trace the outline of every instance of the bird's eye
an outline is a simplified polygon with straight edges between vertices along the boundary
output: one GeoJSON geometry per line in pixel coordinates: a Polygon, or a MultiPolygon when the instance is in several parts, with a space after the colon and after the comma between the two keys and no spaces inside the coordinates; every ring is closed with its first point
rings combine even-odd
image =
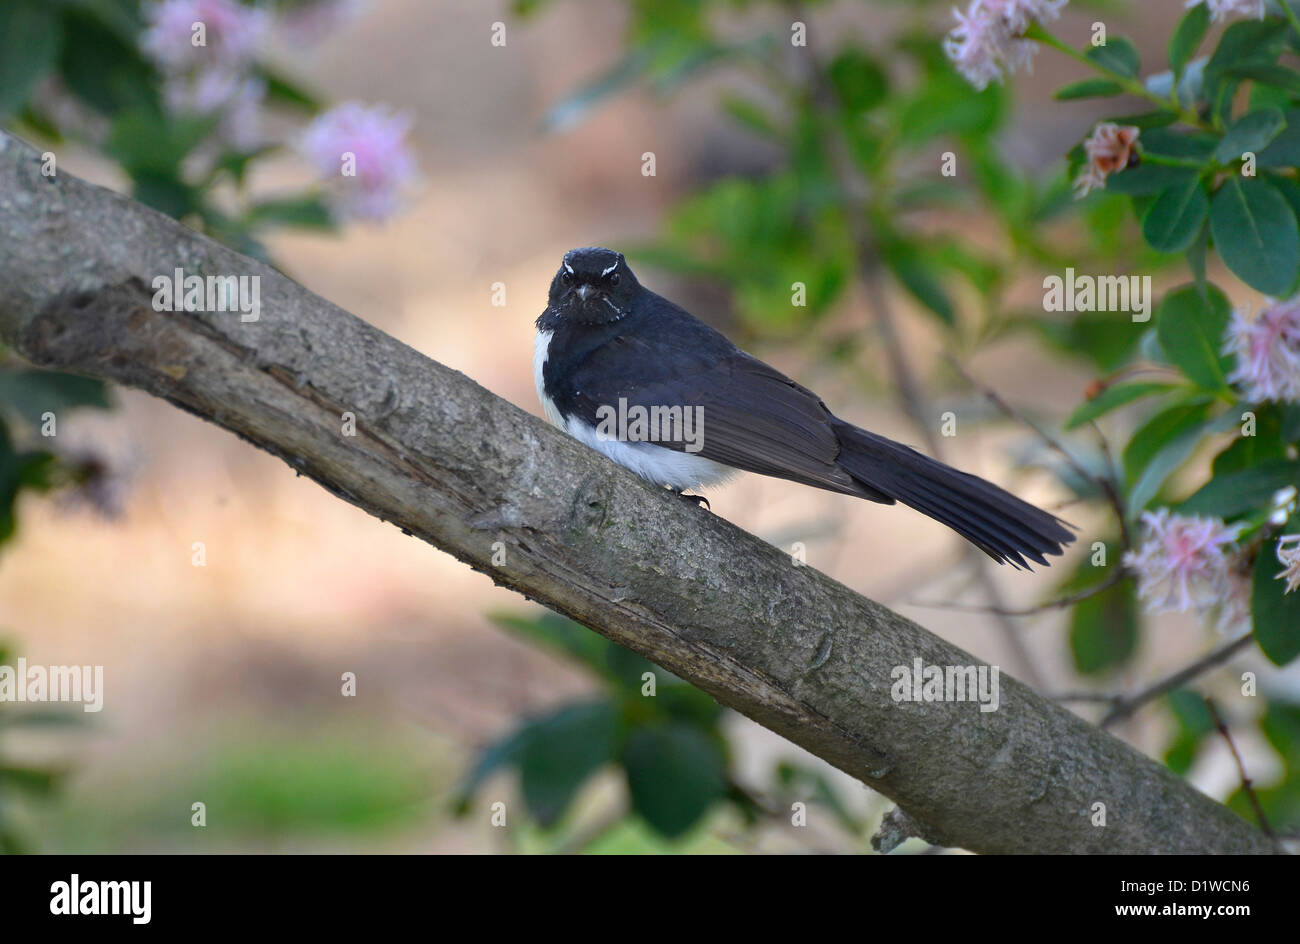
{"type": "Polygon", "coordinates": [[[573,278],[571,274],[566,271],[561,276],[562,283],[566,285],[572,284],[573,278]]]}
{"type": "Polygon", "coordinates": [[[620,276],[618,272],[614,272],[609,276],[609,280],[610,284],[615,285],[619,284],[620,280],[620,276]]]}

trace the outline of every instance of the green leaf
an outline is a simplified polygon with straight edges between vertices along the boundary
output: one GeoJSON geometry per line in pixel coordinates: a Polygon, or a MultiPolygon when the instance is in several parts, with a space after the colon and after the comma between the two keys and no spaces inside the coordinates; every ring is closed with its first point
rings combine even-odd
{"type": "Polygon", "coordinates": [[[1283,112],[1287,125],[1276,138],[1265,148],[1257,153],[1256,165],[1260,168],[1288,168],[1300,165],[1300,109],[1290,108],[1283,112]]]}
{"type": "Polygon", "coordinates": [[[1065,430],[1072,430],[1111,411],[1141,398],[1167,392],[1175,388],[1173,384],[1154,382],[1139,382],[1141,383],[1123,384],[1108,387],[1096,396],[1076,408],[1065,424],[1065,430]]]}
{"type": "Polygon", "coordinates": [[[1217,251],[1230,270],[1249,286],[1267,295],[1280,296],[1287,294],[1300,269],[1300,235],[1295,214],[1282,194],[1265,180],[1256,178],[1243,178],[1233,175],[1226,179],[1211,203],[1210,218],[1211,231],[1217,251]]]}
{"type": "Polygon", "coordinates": [[[333,217],[319,194],[311,193],[306,195],[265,201],[253,205],[248,209],[247,221],[251,224],[272,224],[317,229],[332,229],[334,225],[333,217]]]}
{"type": "Polygon", "coordinates": [[[136,45],[102,20],[89,9],[69,6],[62,13],[64,35],[59,57],[60,76],[69,88],[87,104],[111,118],[121,111],[144,109],[160,115],[163,111],[159,96],[160,81],[155,71],[143,58],[136,45]]]}
{"type": "Polygon", "coordinates": [[[722,799],[727,791],[726,763],[719,745],[694,728],[678,724],[637,728],[630,733],[623,759],[633,808],[658,832],[669,838],[681,836],[700,820],[712,804],[722,799]]]}
{"type": "Polygon", "coordinates": [[[1300,75],[1290,68],[1279,65],[1266,63],[1250,64],[1235,66],[1227,71],[1233,77],[1249,79],[1257,83],[1291,93],[1300,93],[1300,75]]]}
{"type": "Polygon", "coordinates": [[[1130,485],[1136,482],[1155,455],[1170,441],[1185,431],[1203,423],[1210,410],[1212,398],[1204,394],[1190,394],[1164,407],[1152,416],[1134,432],[1122,455],[1122,462],[1126,480],[1130,485]]]}
{"type": "Polygon", "coordinates": [[[42,0],[33,3],[26,0],[9,0],[0,6],[0,123],[21,109],[32,89],[51,71],[57,61],[60,42],[60,28],[52,7],[42,0]]]}
{"type": "Polygon", "coordinates": [[[1226,372],[1231,368],[1228,359],[1221,353],[1222,341],[1231,313],[1231,303],[1216,286],[1208,285],[1204,297],[1195,285],[1187,285],[1169,292],[1162,301],[1156,313],[1156,331],[1165,355],[1193,382],[1209,390],[1227,389],[1226,372]]]}
{"type": "Polygon", "coordinates": [[[1274,108],[1266,108],[1244,114],[1228,128],[1214,154],[1216,160],[1223,164],[1228,164],[1240,159],[1248,152],[1257,154],[1269,145],[1287,126],[1287,122],[1281,110],[1274,108]]]}
{"type": "Polygon", "coordinates": [[[56,771],[12,765],[0,764],[0,789],[7,786],[37,795],[45,795],[51,793],[57,785],[60,774],[56,771]]]}
{"type": "Polygon", "coordinates": [[[850,46],[833,59],[828,69],[828,76],[844,109],[852,114],[869,111],[884,101],[888,88],[888,76],[876,62],[856,47],[850,46]]]}
{"type": "Polygon", "coordinates": [[[591,670],[599,676],[608,677],[608,650],[614,644],[580,624],[552,612],[545,611],[534,617],[524,617],[503,613],[490,613],[489,618],[493,623],[518,635],[531,643],[564,655],[591,670]]]}
{"type": "Polygon", "coordinates": [[[0,421],[0,544],[12,537],[16,528],[16,521],[14,510],[17,497],[24,488],[44,490],[49,487],[51,470],[56,462],[52,453],[40,451],[17,452],[13,449],[6,425],[0,421]]]}
{"type": "Polygon", "coordinates": [[[618,715],[613,705],[607,700],[593,703],[567,706],[544,720],[529,725],[519,760],[523,796],[530,813],[544,827],[551,826],[560,819],[584,783],[601,767],[613,760],[618,733],[618,715]]]}
{"type": "Polygon", "coordinates": [[[7,407],[34,428],[39,428],[44,413],[51,412],[57,416],[70,409],[84,407],[107,409],[112,406],[105,384],[98,380],[71,374],[35,369],[0,369],[0,406],[7,407]]]}
{"type": "Polygon", "coordinates": [[[1154,195],[1174,186],[1185,185],[1189,181],[1195,181],[1199,178],[1196,169],[1154,164],[1141,164],[1111,175],[1106,184],[1106,192],[1136,196],[1154,195]]]}
{"type": "Polygon", "coordinates": [[[1300,590],[1288,594],[1284,593],[1286,580],[1277,579],[1283,571],[1283,566],[1276,556],[1277,540],[1270,540],[1261,549],[1254,569],[1252,585],[1252,617],[1255,638],[1264,654],[1278,666],[1286,665],[1300,655],[1300,590]]]}
{"type": "Polygon", "coordinates": [[[181,219],[199,210],[201,206],[201,196],[197,189],[185,183],[174,175],[142,171],[133,174],[132,195],[134,199],[176,219],[181,219]]]}
{"type": "Polygon", "coordinates": [[[1066,322],[1037,316],[1028,322],[1048,343],[1065,356],[1087,358],[1102,372],[1109,373],[1117,369],[1131,359],[1142,335],[1133,323],[1131,313],[1125,312],[1089,312],[1079,313],[1066,322]]]}
{"type": "Polygon", "coordinates": [[[733,94],[724,98],[721,104],[722,110],[744,127],[762,137],[774,141],[781,140],[783,136],[782,132],[766,109],[757,103],[733,94]]]}
{"type": "Polygon", "coordinates": [[[265,82],[267,101],[310,114],[317,114],[322,108],[322,103],[318,97],[284,74],[259,62],[253,71],[265,82]]]}
{"type": "Polygon", "coordinates": [[[1175,689],[1166,696],[1166,701],[1177,724],[1177,733],[1174,741],[1165,751],[1165,763],[1179,775],[1186,775],[1206,737],[1213,733],[1216,727],[1211,713],[1203,697],[1188,689],[1175,689]]]}
{"type": "Polygon", "coordinates": [[[1209,236],[1208,228],[1203,227],[1199,233],[1197,238],[1187,250],[1186,254],[1188,267],[1192,274],[1194,280],[1193,284],[1202,298],[1208,298],[1207,260],[1209,236]]]}
{"type": "MultiPolygon", "coordinates": [[[[1131,581],[1123,581],[1080,601],[1072,609],[1069,639],[1075,667],[1078,672],[1085,675],[1097,675],[1126,662],[1135,653],[1138,637],[1138,624],[1135,592],[1131,581]]],[[[1086,559],[1083,566],[1092,569],[1086,559]]]]}
{"type": "Polygon", "coordinates": [[[901,284],[920,302],[949,326],[956,325],[955,309],[936,270],[920,253],[917,247],[910,244],[896,244],[882,250],[882,259],[901,284]]]}
{"type": "Polygon", "coordinates": [[[145,110],[135,110],[118,114],[113,121],[105,147],[106,151],[123,165],[132,175],[147,174],[177,177],[182,161],[207,135],[213,128],[215,119],[170,119],[145,110]]]}
{"type": "Polygon", "coordinates": [[[928,76],[926,81],[916,93],[902,99],[892,125],[898,129],[903,141],[914,146],[941,135],[987,135],[1000,126],[1008,110],[1008,93],[1001,85],[991,84],[982,91],[974,92],[968,83],[945,65],[944,69],[928,76]]]}
{"type": "Polygon", "coordinates": [[[645,76],[651,65],[652,53],[647,47],[638,47],[628,52],[608,70],[580,87],[548,109],[541,122],[541,131],[554,133],[570,130],[583,122],[594,108],[609,98],[630,88],[645,76]]]}
{"type": "Polygon", "coordinates": [[[1230,108],[1235,90],[1239,81],[1230,75],[1228,71],[1246,65],[1268,64],[1275,60],[1282,46],[1288,24],[1278,19],[1270,18],[1262,21],[1244,20],[1233,23],[1224,32],[1215,51],[1206,64],[1203,82],[1203,94],[1216,116],[1221,117],[1230,108]]]}
{"type": "Polygon", "coordinates": [[[1210,25],[1210,15],[1206,4],[1202,3],[1189,9],[1181,19],[1169,43],[1168,50],[1169,62],[1176,77],[1181,77],[1188,62],[1199,47],[1210,25]]]}
{"type": "Polygon", "coordinates": [[[1138,74],[1140,66],[1140,57],[1136,48],[1127,38],[1120,36],[1109,37],[1104,45],[1089,47],[1085,53],[1086,57],[1104,69],[1128,78],[1135,78],[1138,74]]]}
{"type": "Polygon", "coordinates": [[[1263,403],[1254,406],[1255,422],[1255,435],[1238,435],[1235,440],[1215,457],[1212,464],[1212,474],[1217,477],[1260,465],[1270,460],[1286,458],[1288,443],[1300,438],[1300,431],[1291,428],[1290,421],[1293,406],[1274,403],[1263,403]]]}
{"type": "Polygon", "coordinates": [[[1189,498],[1177,505],[1173,510],[1179,514],[1221,518],[1225,520],[1244,513],[1267,509],[1276,493],[1287,486],[1300,487],[1300,462],[1282,459],[1268,460],[1257,466],[1226,474],[1217,474],[1189,498]]]}
{"type": "Polygon", "coordinates": [[[1111,97],[1121,94],[1124,90],[1122,86],[1112,80],[1100,78],[1092,78],[1074,82],[1059,89],[1053,94],[1056,100],[1065,101],[1098,97],[1111,97]]]}
{"type": "Polygon", "coordinates": [[[1260,725],[1262,732],[1270,745],[1278,752],[1286,769],[1293,773],[1300,772],[1300,705],[1270,698],[1265,716],[1260,725]]]}
{"type": "Polygon", "coordinates": [[[1184,250],[1194,242],[1202,229],[1209,212],[1209,200],[1198,178],[1191,178],[1167,188],[1160,193],[1144,215],[1142,225],[1144,238],[1154,249],[1164,252],[1178,252],[1184,250]]]}
{"type": "MultiPolygon", "coordinates": [[[[1231,410],[1215,418],[1202,421],[1181,429],[1163,442],[1142,470],[1128,496],[1127,510],[1130,517],[1135,517],[1155,499],[1166,479],[1186,462],[1208,434],[1223,432],[1235,426],[1238,420],[1231,410]]],[[[1126,449],[1126,466],[1129,453],[1126,449]]]]}
{"type": "Polygon", "coordinates": [[[511,732],[481,751],[475,763],[456,790],[453,805],[457,814],[462,815],[469,810],[472,796],[493,773],[508,767],[517,767],[527,741],[529,727],[526,725],[511,732]]]}
{"type": "Polygon", "coordinates": [[[1101,120],[1123,125],[1130,125],[1138,128],[1145,133],[1149,130],[1158,130],[1174,124],[1179,120],[1176,112],[1165,110],[1135,114],[1110,116],[1101,120]]]}
{"type": "MultiPolygon", "coordinates": [[[[1250,94],[1247,101],[1247,110],[1254,110],[1262,108],[1279,108],[1285,113],[1293,108],[1295,104],[1294,96],[1285,90],[1257,82],[1252,82],[1250,94]]],[[[1260,67],[1264,68],[1276,68],[1274,67],[1260,67]]]]}

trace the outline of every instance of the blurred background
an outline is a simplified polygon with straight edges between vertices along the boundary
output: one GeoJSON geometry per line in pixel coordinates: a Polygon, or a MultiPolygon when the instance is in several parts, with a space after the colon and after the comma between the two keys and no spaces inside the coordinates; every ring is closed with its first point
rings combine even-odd
{"type": "MultiPolygon", "coordinates": [[[[1034,575],[994,567],[923,516],[749,475],[710,494],[712,510],[1050,695],[1133,691],[1222,642],[1188,616],[1139,620],[1130,587],[1026,617],[999,617],[986,609],[1035,607],[1093,579],[1079,569],[1096,540],[1118,553],[1113,516],[1024,425],[1009,422],[943,358],[943,353],[1056,434],[1092,381],[1122,365],[1136,341],[1122,327],[1042,312],[1042,277],[1066,268],[1163,274],[1119,200],[1072,201],[1064,155],[1115,102],[1053,102],[1050,90],[1079,77],[1077,64],[1042,51],[1032,73],[977,94],[947,67],[939,44],[953,22],[949,3],[544,2],[368,0],[266,31],[257,53],[281,98],[268,106],[258,146],[222,145],[251,158],[175,214],[269,260],[312,290],[539,416],[531,369],[533,326],[563,252],[582,244],[622,248],[641,279],[823,395],[835,413],[1007,486],[1080,527],[1079,551],[1034,575]],[[294,141],[319,112],[349,101],[385,105],[410,120],[406,141],[420,172],[404,180],[400,208],[370,220],[323,195],[299,198],[313,171],[301,148],[260,146],[294,141]],[[920,400],[899,400],[899,351],[920,400]],[[292,195],[259,215],[246,208],[279,193],[292,195]],[[939,173],[945,151],[959,154],[956,178],[939,173]],[[807,23],[807,47],[790,46],[793,22],[807,23]],[[791,306],[792,282],[807,283],[808,305],[791,306]],[[952,411],[958,434],[940,437],[940,416],[952,411]]],[[[0,549],[0,634],[9,662],[104,665],[104,711],[87,715],[68,705],[18,725],[18,707],[0,705],[0,814],[10,849],[47,852],[215,852],[862,851],[890,802],[770,733],[666,679],[653,718],[639,715],[640,663],[338,499],[222,430],[138,392],[109,389],[106,410],[89,402],[59,415],[59,461],[76,467],[65,489],[17,491],[14,534],[0,549]],[[807,828],[789,825],[791,800],[809,803],[807,828]],[[491,825],[492,803],[506,803],[507,828],[491,825]],[[356,697],[339,695],[345,672],[356,673],[356,697]],[[206,804],[206,827],[191,825],[196,802],[206,804]],[[204,542],[206,566],[193,566],[193,543],[204,542]]],[[[96,109],[68,75],[45,76],[7,126],[58,157],[60,170],[147,199],[144,173],[123,129],[118,102],[96,109]]],[[[1111,728],[1223,800],[1239,787],[1231,756],[1197,719],[1162,699],[1111,728]]],[[[1097,19],[1133,37],[1145,61],[1159,63],[1182,2],[1070,4],[1055,31],[1081,47],[1097,19]]],[[[1284,764],[1257,727],[1245,727],[1237,741],[1258,784],[1278,783],[1284,764]]],[[[75,12],[143,35],[151,22],[135,3],[101,2],[75,12]]],[[[1255,669],[1279,692],[1300,687],[1246,649],[1208,690],[1255,669]]],[[[1096,436],[1076,430],[1078,455],[1104,462],[1096,436]]],[[[1137,421],[1121,413],[1102,425],[1120,443],[1137,421]]],[[[1070,705],[1095,721],[1105,708],[1083,700],[1070,705]]]]}

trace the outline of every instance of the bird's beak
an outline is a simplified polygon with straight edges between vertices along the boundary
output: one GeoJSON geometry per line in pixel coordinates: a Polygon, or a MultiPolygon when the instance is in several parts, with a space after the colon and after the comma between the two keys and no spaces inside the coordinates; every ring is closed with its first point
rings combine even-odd
{"type": "Polygon", "coordinates": [[[581,284],[576,291],[578,296],[581,301],[585,302],[590,294],[593,292],[593,288],[586,284],[581,284]]]}

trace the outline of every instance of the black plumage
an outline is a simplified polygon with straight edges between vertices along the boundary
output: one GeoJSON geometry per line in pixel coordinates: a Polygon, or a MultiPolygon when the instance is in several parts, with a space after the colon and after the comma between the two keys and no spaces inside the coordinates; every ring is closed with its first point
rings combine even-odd
{"type": "MultiPolygon", "coordinates": [[[[833,415],[816,394],[734,346],[728,339],[679,307],[640,285],[620,254],[607,249],[589,248],[570,251],[552,283],[549,306],[536,323],[547,345],[539,352],[538,391],[560,420],[596,426],[599,409],[625,399],[629,406],[691,405],[703,408],[704,428],[699,456],[728,467],[782,478],[887,504],[901,502],[951,527],[997,561],[1027,568],[1027,560],[1046,565],[1045,555],[1058,555],[1075,537],[1060,520],[980,478],[949,467],[906,446],[844,422],[833,415]]],[[[663,442],[649,448],[683,450],[682,443],[663,442]]]]}

